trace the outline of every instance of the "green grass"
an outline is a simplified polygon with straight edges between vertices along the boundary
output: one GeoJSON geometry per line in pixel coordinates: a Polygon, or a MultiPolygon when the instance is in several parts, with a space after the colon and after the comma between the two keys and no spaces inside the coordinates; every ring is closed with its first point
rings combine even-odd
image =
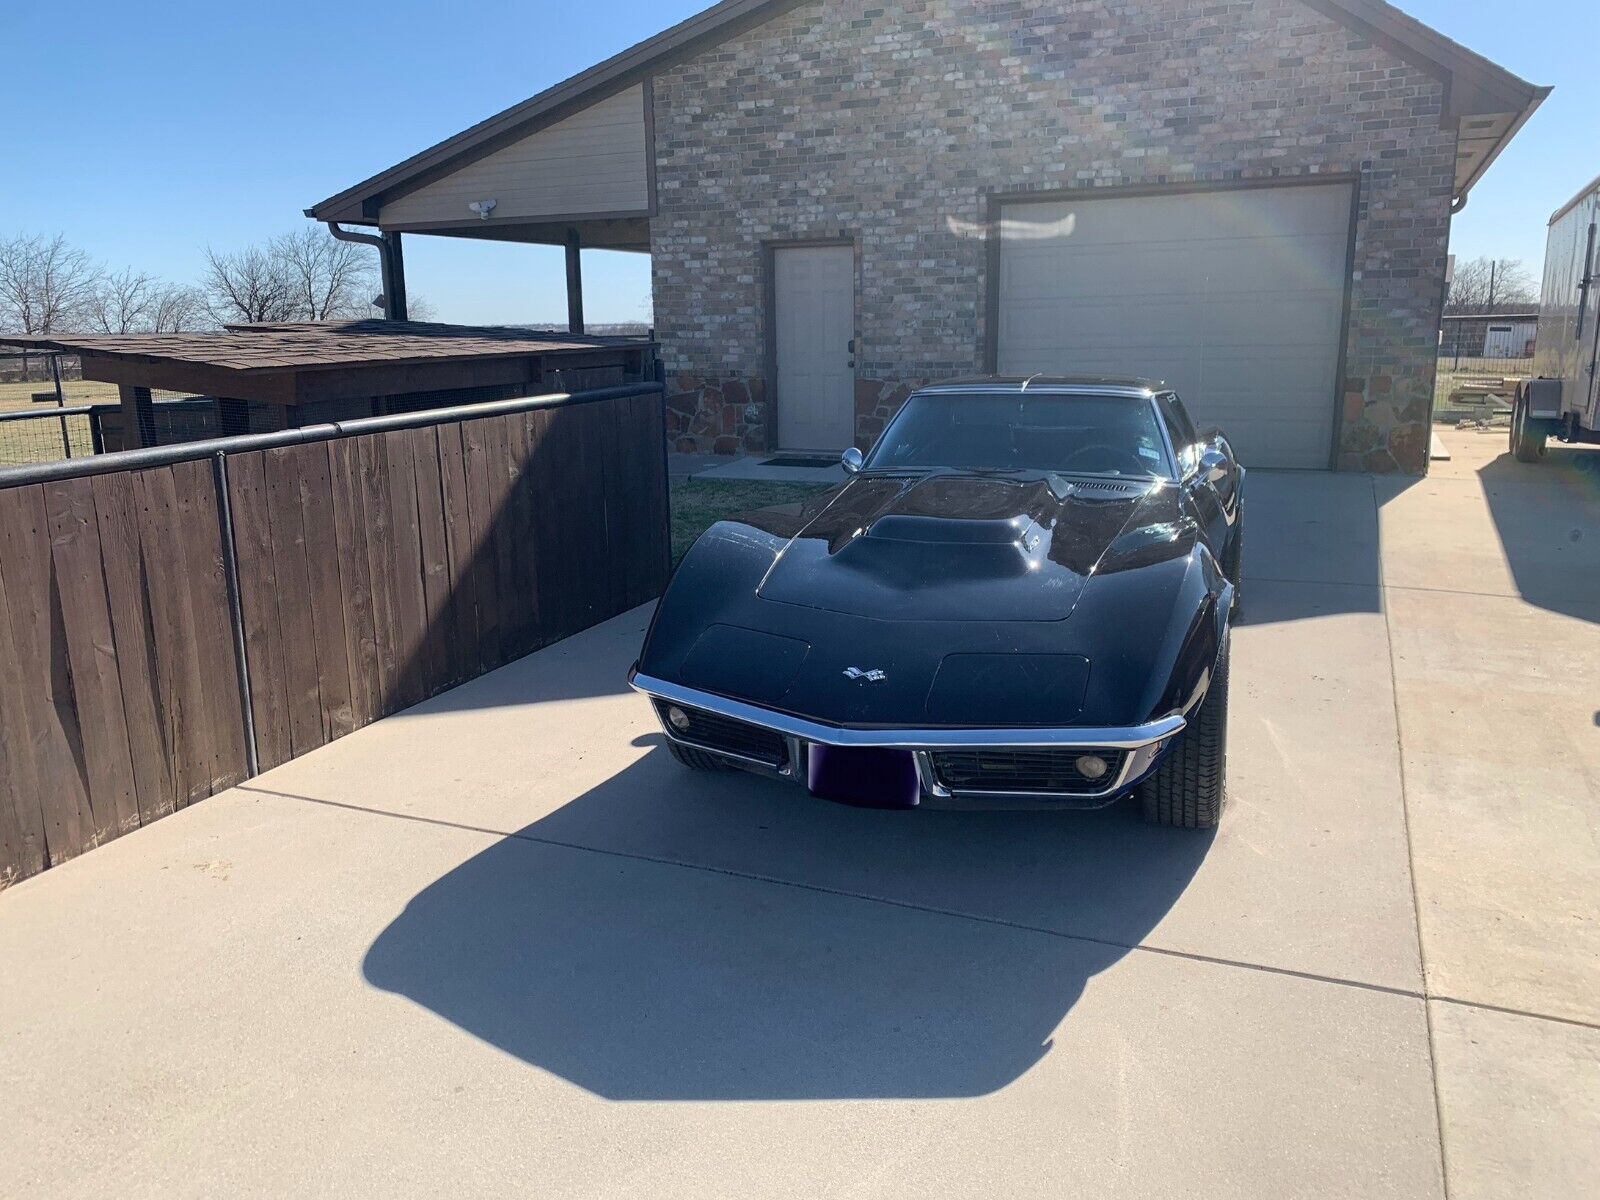
{"type": "MultiPolygon", "coordinates": [[[[36,404],[30,400],[33,393],[53,393],[54,385],[47,379],[18,382],[0,382],[0,411],[19,410],[45,411],[54,405],[36,404]]],[[[77,380],[63,380],[63,390],[68,407],[97,403],[118,403],[120,399],[117,385],[108,383],[77,380]]]]}
{"type": "Polygon", "coordinates": [[[785,482],[688,480],[673,484],[671,490],[673,551],[674,563],[680,560],[698,536],[717,521],[753,509],[798,502],[827,490],[829,485],[785,482]]]}

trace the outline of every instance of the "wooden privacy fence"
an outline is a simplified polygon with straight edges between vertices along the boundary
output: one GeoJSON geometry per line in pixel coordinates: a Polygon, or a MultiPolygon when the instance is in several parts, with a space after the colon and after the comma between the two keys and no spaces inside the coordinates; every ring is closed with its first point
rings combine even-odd
{"type": "Polygon", "coordinates": [[[0,887],[27,876],[658,595],[671,565],[661,385],[644,384],[284,431],[0,472],[0,887]]]}

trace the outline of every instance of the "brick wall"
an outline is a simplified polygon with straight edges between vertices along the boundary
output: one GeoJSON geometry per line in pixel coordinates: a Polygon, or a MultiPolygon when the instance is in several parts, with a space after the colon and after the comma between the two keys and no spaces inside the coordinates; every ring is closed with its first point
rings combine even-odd
{"type": "Polygon", "coordinates": [[[993,192],[1359,173],[1361,194],[1339,452],[1343,468],[1421,472],[1425,465],[1456,138],[1440,126],[1442,84],[1296,0],[1207,4],[1185,0],[832,0],[799,8],[664,73],[655,82],[658,215],[651,221],[656,327],[672,389],[672,420],[680,448],[726,452],[769,449],[772,435],[764,372],[764,242],[850,235],[858,253],[857,438],[865,447],[915,383],[983,369],[986,197],[993,192]]]}

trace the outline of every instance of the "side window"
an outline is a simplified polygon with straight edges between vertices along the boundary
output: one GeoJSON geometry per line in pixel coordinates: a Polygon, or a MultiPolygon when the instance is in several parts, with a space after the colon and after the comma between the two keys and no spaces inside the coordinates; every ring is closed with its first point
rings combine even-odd
{"type": "Polygon", "coordinates": [[[1159,407],[1168,426],[1177,455],[1180,474],[1187,474],[1196,467],[1200,451],[1196,444],[1197,436],[1193,425],[1181,401],[1175,394],[1168,393],[1157,397],[1159,407]]]}

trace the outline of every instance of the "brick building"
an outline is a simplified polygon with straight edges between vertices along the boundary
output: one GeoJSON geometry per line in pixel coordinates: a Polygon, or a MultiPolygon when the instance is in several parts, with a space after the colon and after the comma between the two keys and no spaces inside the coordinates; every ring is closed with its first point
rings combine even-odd
{"type": "Polygon", "coordinates": [[[1202,420],[1222,424],[1251,464],[1423,472],[1451,212],[1546,94],[1377,0],[812,0],[730,0],[310,210],[308,216],[409,232],[566,244],[574,315],[581,322],[581,245],[650,253],[656,322],[678,448],[733,453],[868,446],[914,385],[959,373],[1102,370],[1166,378],[1202,420]]]}

